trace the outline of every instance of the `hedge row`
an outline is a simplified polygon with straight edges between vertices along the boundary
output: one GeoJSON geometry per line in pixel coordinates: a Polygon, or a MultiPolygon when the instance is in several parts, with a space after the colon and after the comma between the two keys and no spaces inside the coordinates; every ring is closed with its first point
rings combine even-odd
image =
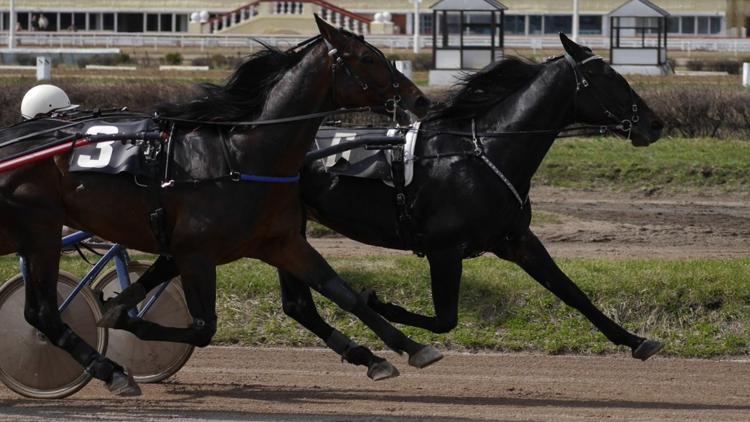
{"type": "MultiPolygon", "coordinates": [[[[666,123],[666,135],[690,138],[709,137],[746,139],[750,137],[750,91],[724,86],[709,85],[687,86],[674,85],[670,86],[647,85],[638,88],[639,93],[650,106],[666,123]]],[[[149,111],[156,103],[167,101],[182,101],[194,96],[196,92],[191,82],[166,80],[150,81],[106,81],[98,82],[62,79],[54,82],[68,93],[72,101],[88,108],[103,108],[127,106],[133,110],[149,111]]],[[[24,93],[37,82],[31,79],[6,84],[0,92],[0,99],[6,106],[0,109],[0,126],[4,127],[17,122],[20,117],[20,103],[24,93]]],[[[384,122],[377,117],[355,116],[354,122],[362,124],[384,122]]],[[[430,90],[429,95],[442,100],[445,96],[445,92],[430,90]]]]}

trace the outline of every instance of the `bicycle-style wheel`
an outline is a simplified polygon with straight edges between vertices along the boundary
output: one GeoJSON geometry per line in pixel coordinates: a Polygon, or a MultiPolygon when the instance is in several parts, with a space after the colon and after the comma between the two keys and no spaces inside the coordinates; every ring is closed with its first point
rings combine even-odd
{"type": "MultiPolygon", "coordinates": [[[[195,348],[191,345],[171,342],[143,341],[127,331],[111,329],[109,333],[109,342],[107,357],[129,369],[135,380],[141,383],[153,383],[166,379],[178,371],[188,360],[195,348]]],[[[172,280],[168,286],[144,316],[143,319],[169,327],[188,327],[192,322],[192,318],[188,310],[180,282],[179,277],[172,280]]],[[[92,289],[102,291],[105,299],[115,297],[121,290],[116,270],[112,269],[95,282],[92,289]]],[[[149,268],[149,264],[132,261],[128,266],[130,279],[134,282],[149,268]]],[[[139,306],[139,309],[148,302],[159,288],[155,288],[139,306]]]]}
{"type": "MultiPolygon", "coordinates": [[[[12,390],[24,396],[35,398],[63,398],[76,392],[88,383],[92,377],[66,352],[50,343],[43,334],[26,322],[24,315],[25,289],[23,277],[19,274],[6,282],[0,289],[0,360],[0,380],[12,390]]],[[[104,354],[107,346],[107,330],[96,326],[96,322],[102,315],[95,297],[88,288],[83,288],[61,315],[62,319],[76,333],[100,353],[104,354]]],[[[62,303],[79,283],[75,277],[62,271],[58,276],[57,292],[58,304],[62,303]]]]}

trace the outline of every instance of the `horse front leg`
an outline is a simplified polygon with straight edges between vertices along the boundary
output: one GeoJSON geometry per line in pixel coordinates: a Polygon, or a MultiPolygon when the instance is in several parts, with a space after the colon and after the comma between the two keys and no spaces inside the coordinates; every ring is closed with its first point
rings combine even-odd
{"type": "Polygon", "coordinates": [[[98,379],[103,380],[111,392],[120,396],[136,396],[141,394],[141,390],[130,375],[126,373],[123,367],[98,353],[92,346],[88,344],[66,324],[62,321],[57,302],[57,280],[60,252],[60,242],[59,237],[61,226],[51,231],[52,235],[46,236],[35,233],[32,240],[20,248],[19,252],[23,259],[25,278],[25,300],[24,315],[27,322],[41,332],[49,342],[69,353],[89,374],[98,379]]]}
{"type": "Polygon", "coordinates": [[[364,293],[367,300],[367,304],[387,319],[392,322],[425,329],[435,333],[447,333],[456,327],[458,319],[458,308],[459,292],[462,269],[462,254],[458,247],[437,251],[431,251],[426,254],[430,266],[431,286],[435,316],[431,317],[411,312],[398,305],[381,302],[373,290],[368,290],[364,293]]]}
{"type": "MultiPolygon", "coordinates": [[[[140,340],[155,341],[166,341],[190,344],[199,347],[204,347],[208,345],[216,332],[217,324],[217,318],[215,309],[216,301],[216,277],[215,264],[209,262],[199,257],[181,257],[173,259],[159,258],[155,264],[161,266],[155,270],[153,266],[139,279],[140,283],[146,276],[145,287],[152,287],[179,274],[182,278],[182,286],[190,313],[193,318],[193,323],[187,327],[168,327],[130,315],[128,310],[144,299],[142,298],[134,303],[121,303],[109,308],[107,318],[103,318],[101,322],[104,327],[126,330],[137,336],[140,340]]],[[[128,300],[134,300],[139,296],[133,295],[128,295],[128,300]]]]}
{"type": "Polygon", "coordinates": [[[386,360],[375,355],[367,348],[358,344],[325,322],[318,312],[312,297],[309,287],[286,271],[279,270],[279,276],[281,287],[283,309],[285,313],[324,341],[327,346],[338,354],[345,360],[351,364],[364,366],[368,367],[367,376],[376,381],[399,376],[398,370],[386,360]]]}
{"type": "Polygon", "coordinates": [[[308,243],[300,234],[267,243],[262,257],[264,261],[291,274],[335,303],[342,309],[353,314],[368,326],[389,347],[398,353],[405,352],[409,355],[409,365],[420,368],[425,367],[441,359],[443,355],[433,347],[420,344],[410,339],[394,327],[368,306],[363,298],[352,290],[349,286],[308,243]]]}
{"type": "Polygon", "coordinates": [[[601,312],[590,300],[562,271],[556,264],[540,241],[531,231],[531,230],[509,238],[499,245],[494,252],[499,257],[516,263],[538,282],[570,306],[578,310],[588,319],[614,344],[627,346],[631,348],[632,356],[645,361],[663,348],[663,344],[657,341],[644,339],[629,332],[601,312]]]}

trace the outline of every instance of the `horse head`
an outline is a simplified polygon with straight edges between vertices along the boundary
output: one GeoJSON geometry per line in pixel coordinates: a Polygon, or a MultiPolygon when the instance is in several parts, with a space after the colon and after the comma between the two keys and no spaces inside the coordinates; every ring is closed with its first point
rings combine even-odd
{"type": "Polygon", "coordinates": [[[379,49],[366,42],[364,38],[343,29],[337,29],[315,15],[316,22],[322,36],[329,48],[329,55],[335,75],[333,92],[335,103],[347,107],[367,106],[373,104],[383,104],[387,112],[392,112],[395,108],[400,107],[410,111],[419,117],[424,117],[432,104],[418,87],[395,68],[379,49]]]}
{"type": "Polygon", "coordinates": [[[647,146],[660,138],[664,123],[646,104],[632,88],[623,76],[618,73],[600,57],[593,54],[591,50],[577,44],[561,33],[560,37],[566,53],[565,58],[572,67],[576,80],[576,120],[582,123],[613,127],[615,133],[631,140],[634,146],[647,146]]]}

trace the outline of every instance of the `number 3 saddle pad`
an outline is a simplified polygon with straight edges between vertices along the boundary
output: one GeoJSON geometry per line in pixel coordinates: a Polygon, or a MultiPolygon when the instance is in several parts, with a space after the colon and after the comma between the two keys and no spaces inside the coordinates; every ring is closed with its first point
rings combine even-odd
{"type": "MultiPolygon", "coordinates": [[[[69,172],[93,172],[109,174],[127,173],[148,176],[147,171],[143,163],[144,159],[141,146],[123,143],[119,141],[105,141],[76,148],[71,155],[69,172]]],[[[147,119],[110,121],[100,120],[90,122],[86,122],[76,129],[88,135],[104,134],[111,135],[121,134],[130,135],[157,130],[158,126],[151,118],[147,119]]]]}

